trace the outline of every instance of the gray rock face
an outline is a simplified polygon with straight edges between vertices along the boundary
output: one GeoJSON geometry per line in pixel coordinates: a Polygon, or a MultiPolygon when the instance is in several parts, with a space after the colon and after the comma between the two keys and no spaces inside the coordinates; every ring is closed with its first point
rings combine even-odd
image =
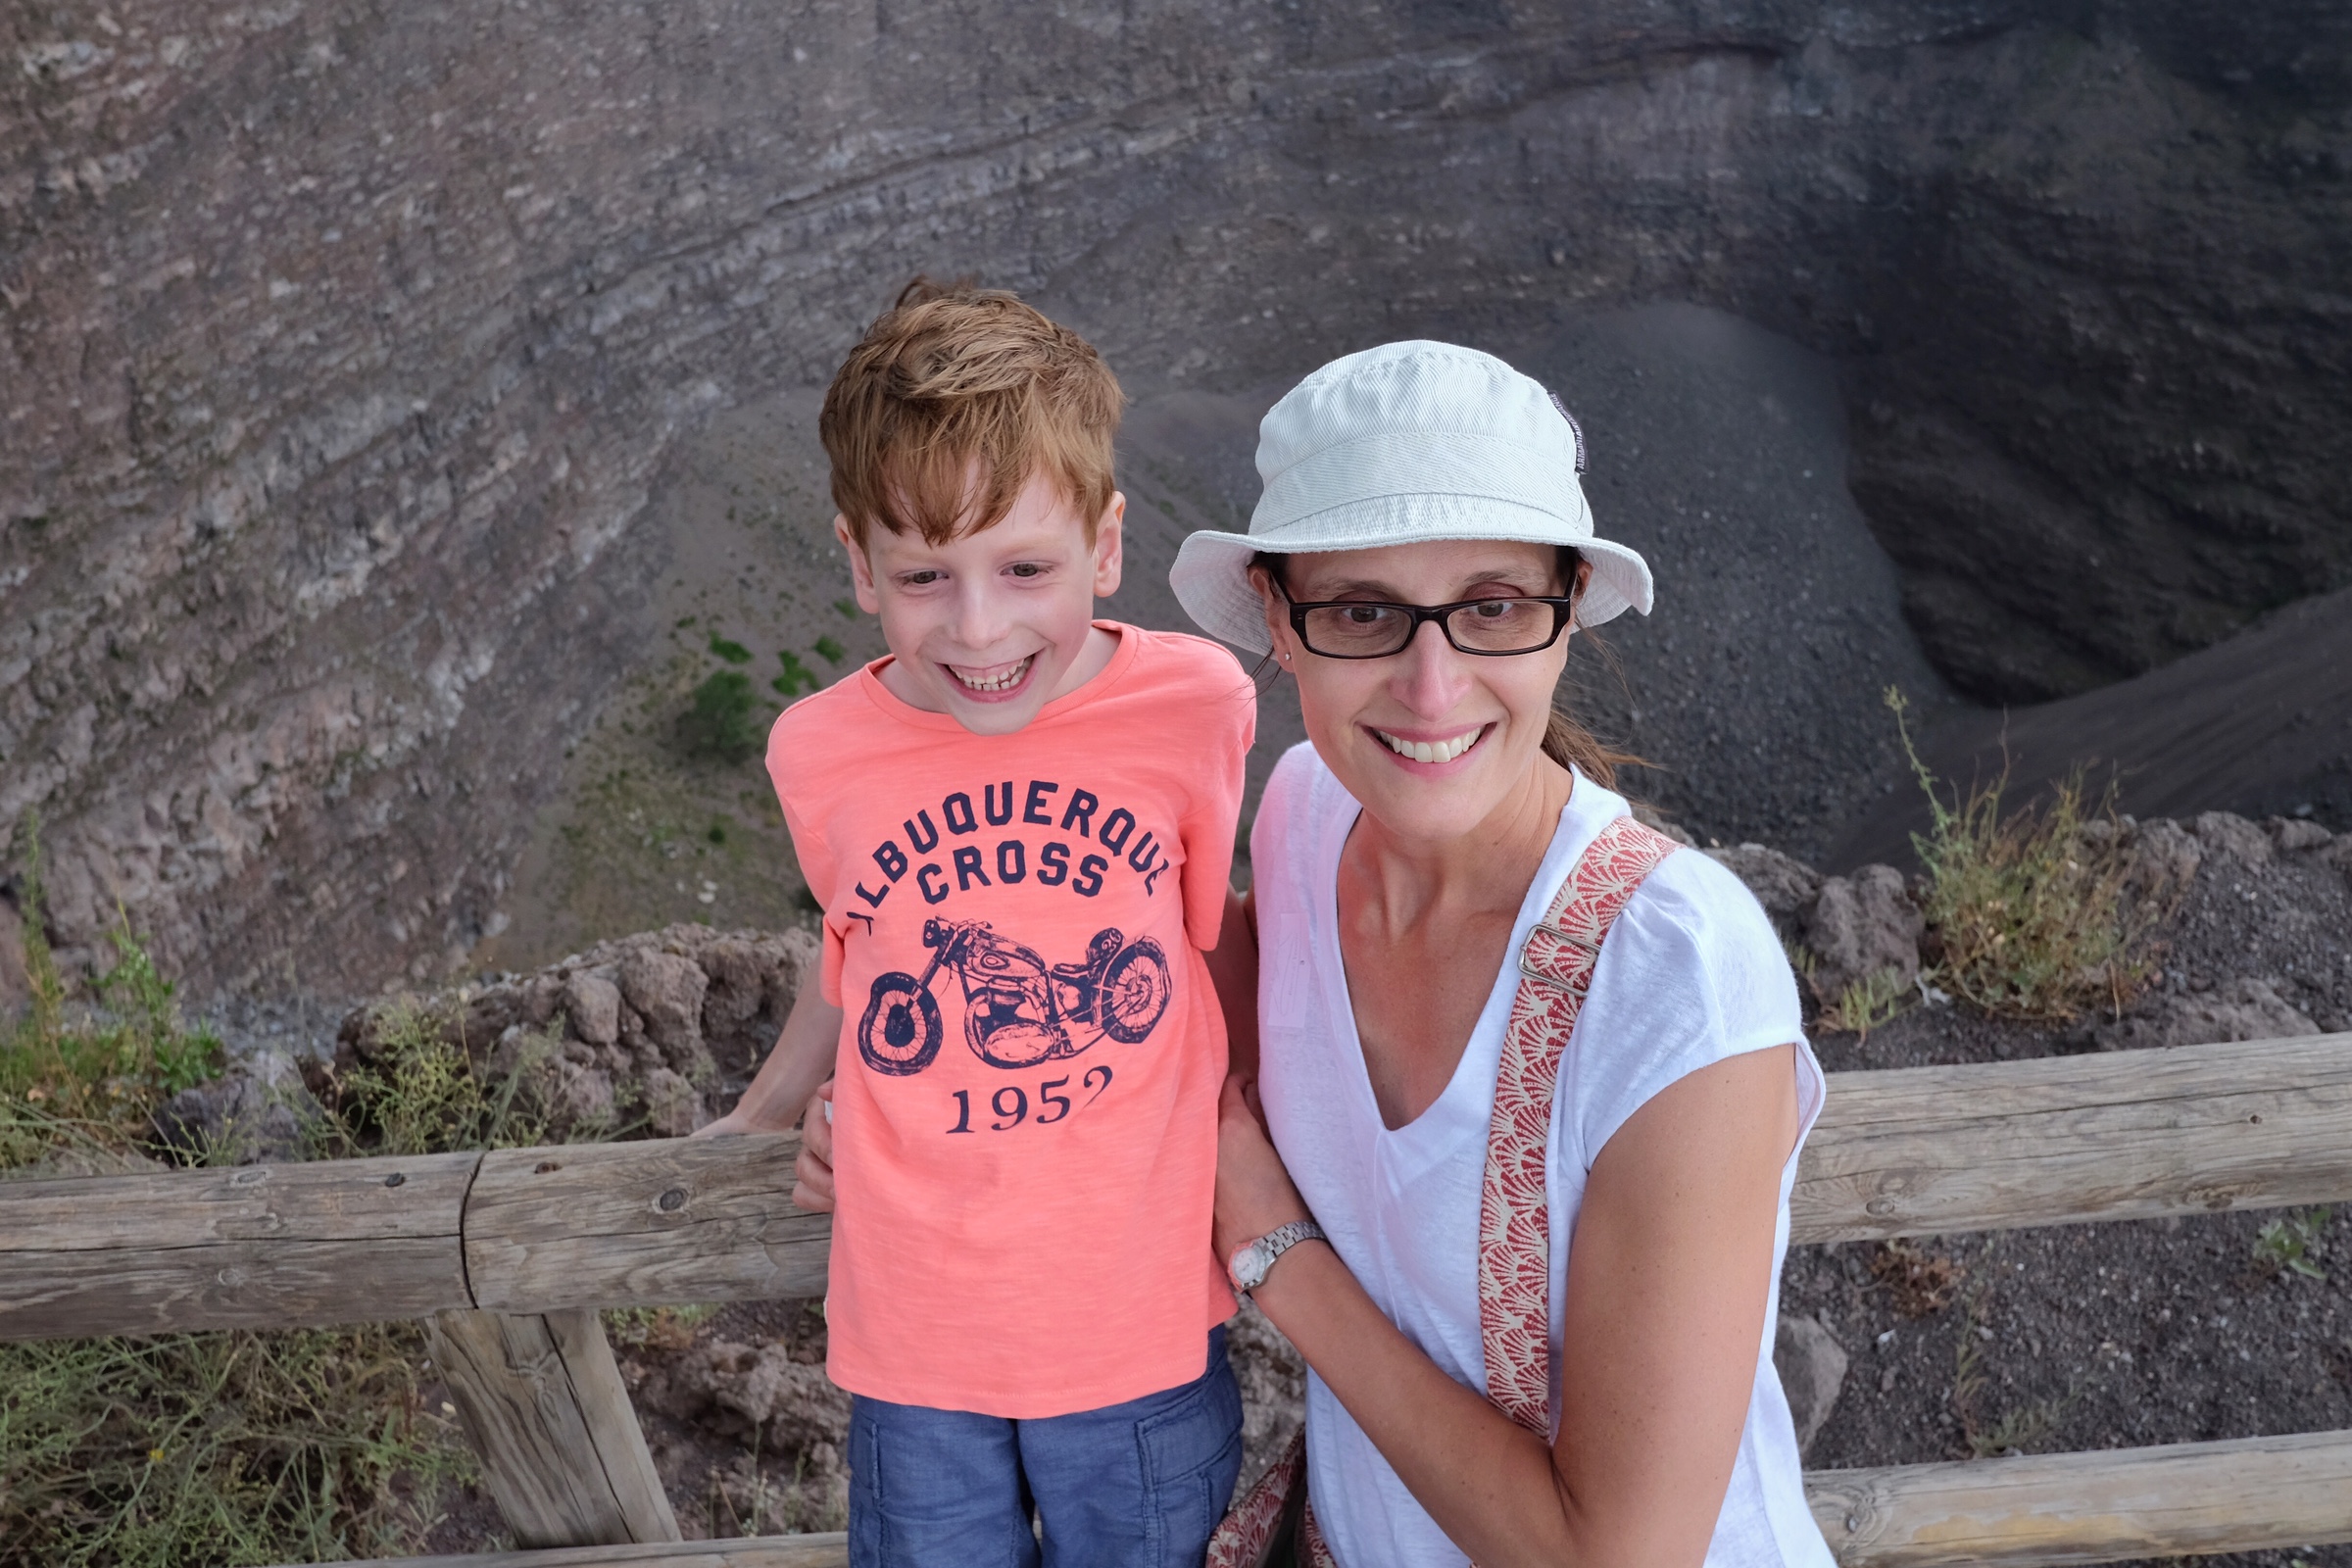
{"type": "Polygon", "coordinates": [[[2203,841],[2170,819],[2159,819],[2135,824],[2127,888],[2134,897],[2163,899],[2189,886],[2203,861],[2203,841]]]}
{"type": "Polygon", "coordinates": [[[574,1032],[586,1043],[599,1046],[612,1046],[618,1038],[621,993],[612,978],[591,971],[575,974],[566,981],[564,993],[564,1007],[574,1032]]]}
{"type": "Polygon", "coordinates": [[[625,953],[619,963],[619,988],[628,1009],[622,1013],[622,1043],[634,1046],[640,1039],[651,1044],[671,1068],[691,1079],[708,1077],[712,1066],[702,1039],[701,1010],[709,981],[700,963],[685,955],[636,946],[625,953]]]}
{"type": "Polygon", "coordinates": [[[2283,855],[2298,855],[2326,849],[2336,836],[2323,825],[2314,821],[2286,818],[2275,818],[2264,824],[2278,852],[2283,855]]]}
{"type": "MultiPolygon", "coordinates": [[[[610,1126],[638,1118],[656,1136],[681,1137],[708,1123],[765,1058],[802,986],[814,978],[820,958],[816,939],[807,931],[722,933],[695,925],[678,925],[595,946],[535,975],[512,977],[425,1004],[422,1013],[501,1079],[519,1073],[536,1075],[531,1086],[556,1137],[577,1126],[610,1126]]],[[[375,1058],[390,1012],[384,1003],[352,1010],[339,1025],[336,1056],[343,1065],[375,1058]]]]}
{"type": "Polygon", "coordinates": [[[2274,853],[2273,839],[2259,825],[2241,816],[2227,811],[2207,811],[2194,818],[2192,830],[2207,852],[2229,857],[2248,865],[2260,865],[2269,862],[2274,853]]]}
{"type": "Polygon", "coordinates": [[[2279,1039],[2313,1035],[2324,1032],[2311,1017],[2282,995],[2278,984],[2268,979],[2242,977],[2224,981],[2205,994],[2163,994],[2143,1005],[2135,1014],[2098,1029],[2097,1041],[2104,1049],[2128,1049],[2279,1039]]]}
{"type": "Polygon", "coordinates": [[[1890,971],[1899,985],[1908,987],[1920,973],[1919,942],[1925,930],[1924,916],[1910,898],[1902,875],[1886,865],[1862,866],[1850,877],[1827,877],[1804,922],[1805,941],[1817,960],[1809,980],[1818,999],[1834,1004],[1850,985],[1890,971]]]}
{"type": "Polygon", "coordinates": [[[1848,1368],[1848,1354],[1817,1316],[1782,1314],[1777,1321],[1774,1363],[1789,1404],[1801,1456],[1826,1421],[1839,1394],[1848,1368]]]}
{"type": "Polygon", "coordinates": [[[251,1054],[220,1077],[177,1093],[157,1111],[154,1120],[158,1141],[186,1155],[216,1164],[241,1164],[304,1158],[306,1130],[319,1116],[319,1107],[304,1086],[297,1062],[287,1054],[267,1052],[251,1054]]]}
{"type": "Polygon", "coordinates": [[[1945,673],[1973,695],[2050,697],[2145,668],[2352,571],[2334,485],[2352,451],[2337,274],[2352,213],[2342,6],[2296,0],[2223,18],[2188,1],[2088,8],[2073,28],[2023,3],[1536,8],[1372,6],[882,10],[683,0],[661,23],[605,0],[554,17],[341,1],[199,16],[163,0],[16,18],[0,118],[0,832],[39,806],[50,825],[57,927],[70,959],[97,941],[119,899],[197,991],[295,973],[333,991],[449,972],[491,930],[551,769],[646,634],[635,614],[660,553],[637,525],[679,434],[715,412],[819,379],[899,279],[923,267],[1017,285],[1091,333],[1137,385],[1249,387],[1383,336],[1443,334],[1508,348],[1570,314],[1663,298],[1716,304],[1839,359],[1855,412],[1850,487],[1902,572],[1907,612],[1945,673]]]}

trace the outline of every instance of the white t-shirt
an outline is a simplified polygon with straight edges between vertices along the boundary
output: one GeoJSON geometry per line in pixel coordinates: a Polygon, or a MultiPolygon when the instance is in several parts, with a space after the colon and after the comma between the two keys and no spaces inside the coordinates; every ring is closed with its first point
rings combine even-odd
{"type": "MultiPolygon", "coordinates": [[[[1282,759],[1265,791],[1251,838],[1260,972],[1261,1092],[1275,1146],[1337,1252],[1390,1320],[1452,1378],[1485,1392],[1477,1282],[1477,1245],[1486,1142],[1505,1027],[1519,978],[1515,956],[1588,844],[1608,821],[1628,811],[1626,800],[1580,776],[1513,927],[1508,954],[1450,1083],[1422,1116],[1398,1130],[1384,1127],[1368,1079],[1348,993],[1336,924],[1336,868],[1359,808],[1307,744],[1282,759]]],[[[1563,1056],[1548,1148],[1554,1419],[1567,1256],[1588,1173],[1605,1142],[1647,1099],[1693,1070],[1741,1053],[1797,1043],[1800,1145],[1822,1106],[1825,1079],[1804,1042],[1794,980],[1769,919],[1738,878],[1703,855],[1678,851],[1656,867],[1627,904],[1604,943],[1584,1008],[1563,1056]]],[[[1795,1153],[1783,1173],[1772,1285],[1739,1455],[1706,1561],[1708,1567],[1830,1568],[1834,1560],[1807,1508],[1790,1413],[1771,1359],[1795,1153]]],[[[1310,1494],[1318,1521],[1343,1568],[1453,1568],[1466,1562],[1324,1384],[1309,1372],[1306,1410],[1310,1494]]]]}

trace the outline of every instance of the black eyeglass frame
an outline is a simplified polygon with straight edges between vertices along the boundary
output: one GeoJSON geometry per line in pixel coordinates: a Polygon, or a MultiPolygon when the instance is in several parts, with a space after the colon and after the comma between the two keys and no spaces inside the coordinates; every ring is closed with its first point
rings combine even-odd
{"type": "Polygon", "coordinates": [[[1465,656],[1494,658],[1517,657],[1544,651],[1554,645],[1572,624],[1576,600],[1571,597],[1530,596],[1487,596],[1477,599],[1428,607],[1393,602],[1357,600],[1301,602],[1293,599],[1286,586],[1277,578],[1274,584],[1289,606],[1289,619],[1301,647],[1318,657],[1351,661],[1396,657],[1410,648],[1424,622],[1435,621],[1449,646],[1465,656]],[[1548,636],[1540,644],[1521,649],[1499,650],[1465,648],[1454,636],[1446,619],[1455,612],[1494,602],[1544,604],[1553,610],[1553,626],[1548,636]],[[1338,608],[1373,608],[1402,612],[1412,619],[1406,635],[1394,650],[1373,654],[1334,654],[1314,647],[1307,637],[1305,622],[1309,611],[1338,608]]]}

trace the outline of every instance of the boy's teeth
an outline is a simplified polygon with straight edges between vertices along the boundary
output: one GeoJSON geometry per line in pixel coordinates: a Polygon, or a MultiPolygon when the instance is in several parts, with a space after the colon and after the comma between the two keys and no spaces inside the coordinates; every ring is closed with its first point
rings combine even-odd
{"type": "Polygon", "coordinates": [[[951,670],[964,686],[973,691],[988,692],[1005,690],[1017,684],[1026,673],[1035,658],[1034,654],[1025,658],[1001,674],[985,678],[971,675],[951,665],[951,670]]]}
{"type": "Polygon", "coordinates": [[[1483,733],[1483,726],[1446,740],[1431,742],[1408,741],[1383,731],[1375,731],[1386,745],[1399,755],[1418,761],[1431,763],[1447,762],[1457,758],[1471,748],[1483,733]]]}

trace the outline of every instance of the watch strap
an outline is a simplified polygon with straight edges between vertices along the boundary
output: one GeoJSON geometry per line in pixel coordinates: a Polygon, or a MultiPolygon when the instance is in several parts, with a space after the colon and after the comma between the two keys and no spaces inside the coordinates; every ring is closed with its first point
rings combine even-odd
{"type": "Polygon", "coordinates": [[[1308,1240],[1329,1240],[1319,1224],[1310,1217],[1290,1222],[1244,1246],[1235,1252],[1235,1264],[1246,1254],[1254,1253],[1262,1260],[1255,1281],[1245,1284],[1240,1279],[1238,1266],[1229,1265],[1229,1272],[1237,1287],[1246,1293],[1260,1286],[1276,1261],[1294,1246],[1308,1240]]]}

